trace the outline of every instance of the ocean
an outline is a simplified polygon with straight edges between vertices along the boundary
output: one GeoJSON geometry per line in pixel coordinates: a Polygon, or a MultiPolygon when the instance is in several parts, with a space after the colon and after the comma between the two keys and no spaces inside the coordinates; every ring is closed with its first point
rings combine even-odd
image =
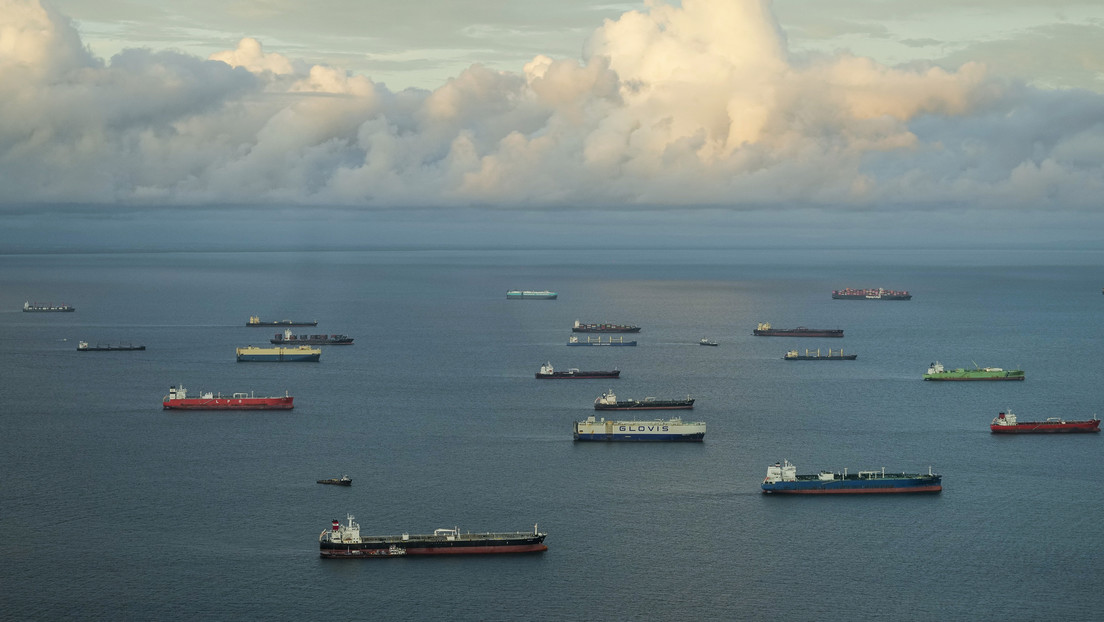
{"type": "Polygon", "coordinates": [[[266,252],[158,252],[0,255],[0,474],[0,619],[254,620],[357,619],[402,620],[1094,620],[1103,616],[1104,439],[1099,435],[991,436],[989,420],[1008,409],[1022,418],[1091,418],[1102,410],[1104,252],[1068,250],[763,250],[362,250],[266,252]],[[365,534],[423,533],[455,525],[466,531],[546,531],[545,554],[345,561],[319,559],[317,534],[352,513],[365,534]],[[593,414],[593,399],[611,387],[620,398],[694,396],[696,405],[682,416],[709,424],[704,443],[573,443],[572,422],[593,414]],[[943,474],[941,494],[777,498],[759,493],[767,466],[785,459],[803,472],[882,469],[943,474]],[[318,320],[295,331],[348,334],[355,345],[324,348],[320,363],[236,363],[235,347],[264,344],[280,329],[245,327],[251,317],[318,320]],[[294,395],[294,411],[168,413],[159,405],[171,384],[199,390],[294,395]],[[566,348],[574,320],[642,325],[636,348],[566,348]],[[920,378],[934,360],[949,367],[994,366],[1026,370],[1024,382],[932,383],[920,378]],[[753,338],[756,323],[845,329],[844,339],[753,338]],[[558,368],[621,369],[620,380],[538,381],[533,375],[545,361],[558,368]],[[908,289],[912,301],[835,301],[830,291],[845,287],[908,289]],[[783,362],[786,350],[828,347],[859,355],[846,362],[783,362]],[[139,352],[76,352],[77,341],[146,344],[139,352]],[[507,289],[554,289],[558,300],[507,301],[507,289]],[[22,313],[26,301],[72,304],[76,313],[22,313]],[[317,485],[314,480],[348,474],[350,488],[317,485]]]}

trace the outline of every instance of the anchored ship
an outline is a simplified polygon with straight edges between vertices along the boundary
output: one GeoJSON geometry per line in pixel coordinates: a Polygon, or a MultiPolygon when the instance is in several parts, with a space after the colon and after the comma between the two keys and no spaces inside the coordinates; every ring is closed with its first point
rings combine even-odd
{"type": "Polygon", "coordinates": [[[934,361],[923,375],[923,380],[942,381],[1022,381],[1025,377],[1023,370],[1007,370],[997,367],[977,367],[975,363],[975,369],[958,368],[951,370],[945,370],[942,364],[934,361]]]}
{"type": "Polygon", "coordinates": [[[537,291],[527,290],[510,290],[506,292],[506,299],[545,299],[556,299],[558,294],[554,292],[546,290],[537,291]]]}
{"type": "Polygon", "coordinates": [[[598,324],[583,324],[576,320],[572,328],[572,332],[591,333],[637,333],[641,330],[640,326],[617,324],[602,323],[598,324]]]}
{"type": "Polygon", "coordinates": [[[395,557],[409,555],[480,554],[495,554],[541,552],[547,550],[544,540],[547,534],[539,532],[535,524],[532,532],[478,533],[462,532],[456,527],[449,529],[436,529],[432,535],[409,534],[361,537],[359,524],[354,521],[354,515],[348,514],[346,526],[333,519],[331,528],[322,532],[319,537],[320,557],[347,559],[395,557]]]}
{"type": "Polygon", "coordinates": [[[292,409],[294,398],[285,392],[285,396],[256,396],[253,392],[247,393],[242,392],[224,396],[220,393],[202,392],[196,397],[189,398],[184,387],[171,386],[169,394],[163,398],[163,409],[196,410],[281,410],[292,409]]]}
{"type": "Polygon", "coordinates": [[[269,339],[271,343],[281,345],[352,345],[353,339],[345,335],[336,334],[328,335],[324,334],[308,335],[296,335],[292,333],[291,329],[286,329],[283,334],[276,334],[273,339],[269,339]]]}
{"type": "Polygon", "coordinates": [[[23,312],[71,312],[75,311],[75,307],[63,304],[59,305],[37,303],[33,303],[26,301],[23,307],[23,312]]]}
{"type": "Polygon", "coordinates": [[[604,341],[602,337],[587,337],[586,341],[580,341],[578,337],[573,335],[569,337],[568,346],[636,346],[638,341],[624,341],[624,337],[607,337],[604,341]]]}
{"type": "Polygon", "coordinates": [[[858,356],[855,354],[844,355],[842,348],[838,351],[829,350],[828,354],[822,355],[820,349],[813,352],[807,348],[804,354],[800,354],[797,350],[791,350],[786,353],[783,358],[785,360],[855,360],[858,356]]]}
{"type": "Polygon", "coordinates": [[[844,336],[844,331],[841,329],[812,329],[804,327],[800,327],[789,329],[778,329],[774,328],[768,323],[759,323],[757,328],[752,332],[756,336],[774,336],[797,337],[821,337],[840,338],[844,336]]]}
{"type": "Polygon", "coordinates": [[[582,371],[576,368],[572,368],[565,371],[555,371],[550,362],[541,366],[540,371],[535,374],[536,379],[615,379],[619,378],[620,371],[615,369],[611,371],[582,371]]]}
{"type": "Polygon", "coordinates": [[[699,341],[699,345],[704,346],[718,346],[718,343],[714,341],[710,340],[706,338],[703,338],[699,341]]]}
{"type": "Polygon", "coordinates": [[[766,477],[761,487],[765,494],[849,494],[872,493],[908,493],[941,492],[941,475],[932,473],[931,467],[928,474],[886,473],[884,468],[880,470],[862,471],[849,474],[845,469],[843,473],[824,471],[814,474],[797,475],[795,466],[786,461],[768,467],[766,477]]]}
{"type": "Polygon", "coordinates": [[[257,316],[251,316],[245,326],[261,327],[282,326],[317,326],[317,320],[313,321],[297,321],[289,320],[267,321],[263,321],[257,316]]]}
{"type": "Polygon", "coordinates": [[[236,349],[237,362],[319,362],[322,349],[304,345],[292,348],[279,347],[265,348],[250,346],[236,349]]]}
{"type": "Polygon", "coordinates": [[[686,399],[657,399],[653,397],[647,397],[642,400],[627,399],[619,401],[611,389],[594,400],[594,410],[649,410],[692,409],[695,399],[687,395],[686,399]]]}
{"type": "Polygon", "coordinates": [[[1018,422],[1016,416],[1010,412],[1002,412],[991,421],[991,433],[1006,434],[1099,432],[1100,420],[1094,416],[1092,420],[1068,421],[1055,417],[1048,418],[1043,421],[1028,421],[1018,422]]]}
{"type": "Polygon", "coordinates": [[[634,420],[607,420],[603,418],[599,420],[590,415],[586,420],[574,422],[574,432],[573,437],[575,441],[702,441],[706,430],[706,422],[685,422],[680,418],[648,421],[634,420]]]}
{"type": "Polygon", "coordinates": [[[343,477],[338,478],[334,478],[317,480],[318,485],[319,484],[337,485],[344,486],[351,486],[352,480],[346,475],[341,476],[343,477]]]}
{"type": "Polygon", "coordinates": [[[839,290],[832,291],[832,299],[865,300],[910,300],[912,296],[908,291],[887,290],[882,288],[872,289],[861,289],[846,288],[839,290]]]}
{"type": "Polygon", "coordinates": [[[78,341],[77,351],[137,351],[146,349],[145,345],[118,344],[120,345],[102,344],[97,344],[93,346],[84,341],[78,341]]]}

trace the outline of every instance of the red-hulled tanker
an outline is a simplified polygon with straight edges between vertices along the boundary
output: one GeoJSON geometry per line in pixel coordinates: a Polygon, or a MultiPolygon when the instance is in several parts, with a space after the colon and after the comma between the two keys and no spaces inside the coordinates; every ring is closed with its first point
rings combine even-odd
{"type": "Polygon", "coordinates": [[[163,398],[163,409],[198,410],[277,410],[292,409],[294,398],[285,392],[285,396],[256,396],[252,393],[234,393],[228,396],[201,391],[199,397],[187,398],[187,391],[183,386],[171,386],[169,394],[163,398]]]}

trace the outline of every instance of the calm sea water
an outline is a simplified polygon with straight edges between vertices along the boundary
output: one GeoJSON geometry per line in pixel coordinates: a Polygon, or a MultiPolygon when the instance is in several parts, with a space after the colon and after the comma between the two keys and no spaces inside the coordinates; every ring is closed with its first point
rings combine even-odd
{"type": "Polygon", "coordinates": [[[1101,435],[995,438],[986,427],[1000,409],[1022,417],[1087,418],[1102,411],[1104,253],[714,251],[192,253],[0,256],[0,433],[0,617],[7,619],[348,619],[1091,620],[1103,616],[1104,464],[1101,435]],[[697,397],[691,416],[709,424],[702,444],[573,444],[570,424],[593,413],[591,403],[611,382],[541,382],[532,376],[546,360],[558,367],[620,368],[619,397],[697,397]],[[319,560],[316,536],[351,512],[369,535],[457,526],[471,531],[540,529],[549,533],[544,555],[345,561],[319,560]],[[945,477],[943,494],[868,498],[777,498],[758,492],[767,465],[785,458],[804,472],[826,469],[935,470],[945,477]],[[247,317],[318,319],[316,332],[347,333],[356,345],[326,348],[319,364],[237,364],[234,347],[265,343],[277,329],[245,328],[247,317]],[[171,383],[201,390],[293,394],[297,407],[289,412],[169,414],[159,406],[171,383]],[[641,324],[637,348],[567,348],[575,319],[641,324]],[[1027,370],[1023,383],[925,383],[920,374],[935,360],[954,366],[986,365],[1027,370]],[[750,331],[760,322],[846,329],[843,340],[755,338],[750,331]],[[829,291],[844,286],[910,289],[910,302],[832,301],[829,291]],[[785,362],[785,350],[840,347],[859,356],[855,362],[785,362]],[[76,341],[143,343],[145,352],[78,353],[76,341]],[[22,314],[23,300],[73,304],[73,314],[22,314]],[[558,290],[557,301],[506,301],[510,288],[558,290]],[[349,489],[316,485],[316,479],[346,474],[355,481],[349,489]],[[716,349],[696,346],[702,336],[720,342],[716,349]]]}

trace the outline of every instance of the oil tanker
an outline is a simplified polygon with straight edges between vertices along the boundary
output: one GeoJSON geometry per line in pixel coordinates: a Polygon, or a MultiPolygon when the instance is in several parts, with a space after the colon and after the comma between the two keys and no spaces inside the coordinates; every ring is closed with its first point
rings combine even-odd
{"type": "Polygon", "coordinates": [[[1022,381],[1025,377],[1023,370],[1007,370],[997,367],[977,367],[970,369],[958,368],[951,370],[945,370],[942,364],[934,361],[922,376],[924,381],[1022,381]]]}
{"type": "Polygon", "coordinates": [[[805,354],[801,354],[796,350],[791,350],[786,353],[783,358],[785,360],[857,360],[857,354],[844,354],[842,348],[838,351],[829,350],[827,354],[822,355],[820,349],[813,352],[806,348],[805,354]]]}
{"type": "Polygon", "coordinates": [[[532,532],[495,532],[481,533],[461,532],[459,528],[437,529],[430,535],[409,534],[378,536],[360,536],[360,525],[354,521],[354,515],[348,514],[345,526],[334,518],[330,529],[322,531],[319,537],[320,556],[324,558],[349,559],[400,557],[410,555],[483,554],[526,553],[546,551],[547,547],[544,543],[547,534],[539,532],[535,524],[532,532]]]}
{"type": "Polygon", "coordinates": [[[611,336],[604,339],[601,336],[597,337],[587,337],[586,341],[582,341],[574,335],[569,337],[567,345],[570,346],[637,346],[637,340],[625,341],[623,336],[615,338],[611,336]]]}
{"type": "Polygon", "coordinates": [[[75,307],[63,304],[59,305],[49,304],[33,303],[26,301],[23,307],[24,312],[75,312],[75,307]]]}
{"type": "Polygon", "coordinates": [[[78,341],[77,351],[142,351],[146,350],[146,345],[120,344],[116,345],[112,344],[101,344],[91,345],[85,341],[78,341]]]}
{"type": "Polygon", "coordinates": [[[619,401],[611,389],[594,400],[594,410],[651,410],[692,409],[695,399],[688,395],[685,399],[657,399],[653,397],[647,397],[642,400],[627,399],[619,401]]]}
{"type": "Polygon", "coordinates": [[[236,349],[237,362],[319,362],[322,349],[304,345],[293,348],[276,347],[270,348],[262,348],[251,346],[236,349]]]}
{"type": "Polygon", "coordinates": [[[1026,421],[1018,422],[1016,416],[1010,412],[1000,412],[997,417],[992,420],[990,428],[992,433],[999,434],[1065,433],[1092,433],[1099,432],[1100,420],[1094,416],[1092,420],[1066,421],[1057,417],[1052,417],[1042,421],[1026,421]]]}
{"type": "Polygon", "coordinates": [[[224,396],[220,393],[202,392],[196,397],[189,398],[184,387],[171,386],[169,394],[163,398],[163,409],[168,410],[283,410],[292,409],[294,398],[285,392],[285,396],[257,396],[252,393],[234,393],[228,396],[224,396]]]}
{"type": "Polygon", "coordinates": [[[619,379],[620,370],[602,371],[585,371],[574,368],[569,369],[565,371],[555,371],[551,363],[549,362],[543,365],[535,375],[536,379],[619,379]]]}
{"type": "Polygon", "coordinates": [[[258,327],[287,326],[317,326],[317,320],[311,321],[297,321],[289,320],[263,321],[257,316],[251,316],[245,326],[258,327]]]}
{"type": "Polygon", "coordinates": [[[640,333],[641,327],[633,325],[602,323],[592,323],[584,324],[576,320],[572,328],[572,332],[591,333],[640,333]]]}
{"type": "Polygon", "coordinates": [[[762,487],[763,494],[842,494],[937,493],[941,491],[941,475],[932,473],[931,467],[928,474],[886,473],[884,468],[880,470],[862,471],[855,473],[822,471],[816,474],[797,475],[795,466],[786,461],[768,467],[762,487]]]}
{"type": "Polygon", "coordinates": [[[352,345],[353,339],[345,335],[337,334],[326,335],[328,334],[296,335],[290,329],[286,329],[283,334],[276,334],[269,342],[279,345],[352,345]]]}
{"type": "Polygon", "coordinates": [[[841,329],[812,329],[800,326],[795,328],[787,329],[780,329],[774,328],[768,323],[759,323],[757,329],[753,330],[753,335],[758,336],[810,337],[819,337],[840,338],[844,336],[844,331],[841,329]]]}
{"type": "Polygon", "coordinates": [[[907,291],[887,290],[882,288],[874,289],[861,289],[846,288],[839,290],[832,291],[832,299],[861,300],[911,300],[911,294],[907,291]]]}
{"type": "Polygon", "coordinates": [[[621,441],[702,441],[706,430],[706,422],[685,422],[680,418],[647,421],[639,420],[607,420],[603,418],[599,420],[590,415],[586,420],[574,422],[574,430],[573,437],[575,441],[604,441],[608,442],[621,441]]]}
{"type": "Polygon", "coordinates": [[[556,299],[558,295],[556,292],[545,290],[536,291],[532,290],[510,290],[505,293],[508,300],[549,300],[556,299]]]}

